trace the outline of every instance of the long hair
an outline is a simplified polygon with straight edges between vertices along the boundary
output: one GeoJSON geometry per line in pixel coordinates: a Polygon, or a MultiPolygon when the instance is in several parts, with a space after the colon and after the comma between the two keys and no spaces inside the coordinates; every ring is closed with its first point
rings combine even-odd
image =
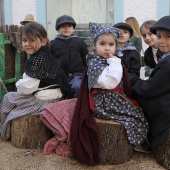
{"type": "Polygon", "coordinates": [[[139,24],[135,17],[129,17],[124,21],[132,27],[134,36],[138,37],[139,38],[143,37],[142,36],[140,30],[139,24]]]}
{"type": "Polygon", "coordinates": [[[36,22],[29,22],[31,23],[27,23],[21,30],[21,35],[25,34],[27,36],[31,36],[39,38],[41,41],[44,37],[45,38],[48,40],[47,35],[47,33],[44,27],[40,24],[36,22]]]}

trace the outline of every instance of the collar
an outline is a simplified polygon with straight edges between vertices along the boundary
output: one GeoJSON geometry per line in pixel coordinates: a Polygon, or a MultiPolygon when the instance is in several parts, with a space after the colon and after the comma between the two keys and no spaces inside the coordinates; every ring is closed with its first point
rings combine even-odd
{"type": "Polygon", "coordinates": [[[68,39],[76,37],[79,37],[77,35],[73,33],[74,34],[69,35],[71,36],[66,37],[60,34],[59,34],[54,38],[59,39],[68,39]]]}

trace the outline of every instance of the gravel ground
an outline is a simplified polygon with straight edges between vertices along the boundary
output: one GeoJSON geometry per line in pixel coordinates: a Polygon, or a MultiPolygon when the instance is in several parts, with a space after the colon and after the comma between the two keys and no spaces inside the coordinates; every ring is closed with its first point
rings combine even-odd
{"type": "Polygon", "coordinates": [[[102,165],[93,167],[84,165],[78,162],[74,159],[67,158],[59,156],[58,156],[54,153],[50,155],[43,155],[43,151],[42,150],[28,149],[20,149],[15,147],[11,145],[10,141],[5,141],[0,138],[0,170],[115,170],[163,170],[165,169],[158,164],[157,164],[155,160],[152,155],[153,154],[145,154],[137,152],[134,151],[134,154],[131,160],[123,164],[117,165],[102,165]]]}

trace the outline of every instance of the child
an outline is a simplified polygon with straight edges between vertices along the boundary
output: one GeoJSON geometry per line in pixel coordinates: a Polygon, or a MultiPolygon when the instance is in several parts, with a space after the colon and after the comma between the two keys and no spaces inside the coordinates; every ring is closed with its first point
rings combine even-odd
{"type": "Polygon", "coordinates": [[[69,83],[74,91],[74,97],[78,96],[80,86],[83,74],[84,69],[86,65],[86,54],[88,53],[86,44],[85,44],[83,40],[76,35],[74,33],[76,23],[72,17],[65,15],[59,17],[56,21],[56,29],[59,33],[56,37],[55,39],[50,42],[51,46],[51,52],[57,60],[65,72],[68,76],[69,80],[69,83]]]}
{"type": "Polygon", "coordinates": [[[150,75],[153,69],[157,63],[159,59],[163,54],[158,48],[157,37],[155,34],[151,33],[150,29],[151,27],[152,26],[157,22],[153,20],[149,20],[147,21],[146,21],[142,24],[140,28],[143,39],[146,44],[150,46],[146,49],[146,50],[144,54],[145,73],[145,77],[148,78],[150,75]]]}
{"type": "Polygon", "coordinates": [[[134,17],[129,17],[127,18],[126,18],[125,22],[131,26],[133,30],[133,38],[132,36],[131,41],[133,45],[134,46],[135,46],[139,54],[140,55],[142,48],[142,38],[141,38],[142,36],[140,30],[139,24],[136,18],[134,17]]]}
{"type": "MultiPolygon", "coordinates": [[[[80,118],[85,118],[83,119],[88,120],[89,123],[93,122],[88,118],[87,110],[84,106],[89,107],[93,111],[92,114],[96,117],[115,121],[123,124],[126,130],[128,139],[131,144],[137,145],[144,141],[146,137],[148,130],[148,125],[146,120],[144,117],[142,110],[134,100],[128,98],[124,93],[124,88],[123,83],[127,83],[122,81],[123,71],[120,59],[115,56],[116,50],[117,39],[120,35],[122,31],[116,28],[102,25],[95,23],[90,23],[89,27],[92,34],[93,42],[94,40],[93,47],[95,52],[87,55],[87,73],[88,83],[88,88],[87,93],[89,93],[89,102],[84,100],[86,97],[84,91],[82,94],[82,90],[84,90],[83,83],[81,86],[80,95],[77,102],[80,106],[81,102],[83,105],[82,111],[77,109],[79,107],[77,104],[73,118],[71,136],[73,154],[76,158],[81,159],[77,155],[76,150],[78,146],[74,146],[74,137],[76,142],[78,142],[78,138],[74,134],[78,134],[77,130],[79,127],[80,140],[82,138],[80,132],[84,129],[86,129],[82,126],[86,124],[81,119],[82,127],[78,124],[78,120],[76,120],[77,115],[75,114],[80,114],[80,118]],[[78,125],[75,125],[76,121],[78,125]]],[[[95,138],[91,143],[96,143],[96,148],[98,143],[95,138]]],[[[91,128],[94,127],[93,132],[96,126],[97,125],[91,124],[91,128]]],[[[87,141],[82,141],[83,145],[87,141]]],[[[88,151],[91,149],[89,145],[88,151]]],[[[90,128],[89,134],[92,130],[90,128]]],[[[84,139],[87,137],[83,137],[84,139]]]]}
{"type": "Polygon", "coordinates": [[[170,128],[170,73],[170,20],[170,16],[164,16],[155,23],[150,29],[151,33],[155,34],[157,36],[158,46],[161,52],[165,53],[164,54],[159,60],[151,74],[150,78],[147,80],[142,80],[136,77],[136,81],[133,87],[133,91],[137,99],[144,111],[149,124],[150,130],[149,140],[152,147],[153,148],[160,144],[165,143],[166,139],[167,139],[170,128]]]}
{"type": "Polygon", "coordinates": [[[26,61],[25,73],[23,74],[23,78],[16,82],[17,92],[10,92],[5,95],[1,104],[0,111],[1,124],[0,131],[2,137],[6,139],[10,137],[10,121],[15,118],[28,114],[28,115],[32,115],[39,114],[42,109],[44,105],[69,97],[71,94],[71,89],[68,83],[67,77],[63,71],[57,63],[54,57],[50,53],[48,45],[47,33],[41,24],[35,23],[30,23],[24,26],[21,32],[22,38],[22,45],[25,52],[31,57],[26,61]]]}
{"type": "Polygon", "coordinates": [[[130,41],[133,35],[133,30],[130,25],[126,23],[121,22],[116,24],[115,23],[114,27],[119,28],[123,30],[123,34],[121,35],[117,41],[118,45],[117,51],[117,55],[120,59],[121,57],[122,64],[125,65],[126,68],[128,73],[131,84],[133,84],[132,79],[133,76],[136,75],[139,77],[140,75],[140,71],[141,65],[139,53],[137,51],[135,45],[134,47],[130,41]]]}
{"type": "Polygon", "coordinates": [[[120,29],[113,28],[96,24],[97,23],[90,23],[90,30],[91,30],[94,42],[93,45],[95,52],[96,53],[87,55],[87,62],[88,68],[87,72],[88,80],[88,86],[90,93],[90,98],[92,102],[91,104],[91,108],[94,112],[94,116],[106,119],[111,119],[123,124],[127,131],[128,138],[130,143],[135,145],[138,144],[145,139],[147,131],[147,123],[145,119],[142,111],[140,107],[134,106],[135,104],[131,104],[132,100],[128,100],[127,96],[125,96],[123,92],[122,79],[123,70],[122,69],[121,60],[115,56],[116,50],[116,40],[120,35],[120,29]],[[142,131],[139,134],[139,128],[142,131]]]}

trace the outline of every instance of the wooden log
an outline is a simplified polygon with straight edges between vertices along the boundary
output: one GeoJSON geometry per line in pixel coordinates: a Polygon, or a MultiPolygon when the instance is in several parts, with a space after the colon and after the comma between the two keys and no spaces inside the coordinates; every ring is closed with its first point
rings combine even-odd
{"type": "Polygon", "coordinates": [[[11,125],[11,144],[16,147],[18,148],[31,149],[43,149],[46,142],[47,141],[53,136],[52,132],[42,123],[39,117],[40,116],[27,115],[29,116],[23,116],[12,120],[11,125]]]}
{"type": "Polygon", "coordinates": [[[125,162],[131,159],[133,155],[133,148],[131,144],[128,141],[125,129],[123,125],[119,123],[113,121],[96,118],[95,119],[99,127],[99,131],[101,140],[101,164],[120,164],[125,162]]]}
{"type": "Polygon", "coordinates": [[[156,146],[156,148],[154,148],[153,153],[154,157],[158,163],[162,166],[167,169],[170,169],[170,131],[167,139],[165,143],[163,144],[159,144],[161,145],[156,146]]]}

